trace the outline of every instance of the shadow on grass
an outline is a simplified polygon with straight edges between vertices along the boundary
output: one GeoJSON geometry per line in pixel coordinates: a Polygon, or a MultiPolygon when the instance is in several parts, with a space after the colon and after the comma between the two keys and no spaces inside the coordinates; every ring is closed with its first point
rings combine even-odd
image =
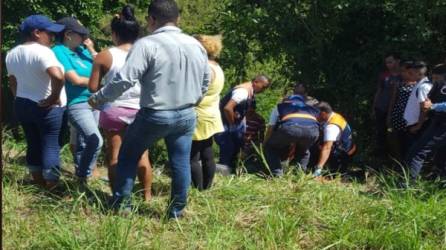
{"type": "MultiPolygon", "coordinates": [[[[171,191],[170,183],[166,183],[161,181],[154,181],[152,184],[152,196],[165,196],[170,195],[170,189],[171,191]]],[[[134,191],[137,190],[142,190],[143,188],[140,182],[136,185],[135,186],[134,191]]]]}
{"type": "Polygon", "coordinates": [[[109,194],[101,190],[96,184],[88,187],[79,185],[79,182],[69,176],[64,176],[56,187],[52,190],[48,190],[34,183],[26,173],[26,168],[24,168],[13,166],[13,167],[4,169],[3,174],[3,182],[12,185],[16,185],[18,191],[30,194],[34,196],[38,196],[43,198],[36,201],[43,205],[54,205],[58,206],[62,205],[68,208],[74,204],[72,203],[81,203],[88,207],[92,207],[99,208],[100,211],[105,212],[110,198],[109,194]]]}
{"type": "MultiPolygon", "coordinates": [[[[66,170],[62,170],[62,177],[57,187],[51,191],[39,186],[33,182],[27,173],[26,167],[16,165],[12,165],[3,169],[3,185],[16,186],[17,191],[28,194],[32,196],[39,197],[33,205],[56,207],[72,211],[79,210],[88,215],[93,212],[104,215],[108,215],[116,213],[111,206],[111,194],[108,182],[101,179],[97,179],[90,182],[88,186],[80,184],[74,174],[66,170]]],[[[147,216],[156,219],[163,220],[166,215],[164,211],[160,211],[151,207],[150,202],[146,203],[143,198],[142,184],[138,183],[134,188],[134,193],[133,202],[135,209],[134,214],[141,216],[147,216]]],[[[152,185],[152,196],[166,196],[170,195],[170,184],[162,181],[155,181],[152,185]]]]}

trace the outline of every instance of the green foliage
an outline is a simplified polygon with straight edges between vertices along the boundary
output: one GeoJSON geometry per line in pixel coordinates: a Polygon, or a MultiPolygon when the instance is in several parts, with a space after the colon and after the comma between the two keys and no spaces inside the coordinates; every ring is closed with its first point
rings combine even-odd
{"type": "MultiPolygon", "coordinates": [[[[193,0],[178,0],[182,13],[180,25],[189,34],[203,33],[212,34],[222,33],[224,38],[224,48],[220,62],[225,72],[226,82],[225,91],[235,85],[250,79],[257,73],[267,73],[273,78],[273,88],[258,98],[259,112],[266,118],[275,103],[285,92],[290,83],[294,81],[301,81],[309,85],[311,95],[331,103],[337,111],[345,115],[359,136],[356,137],[360,145],[370,145],[370,110],[378,73],[381,69],[383,55],[390,51],[400,52],[406,58],[410,57],[423,59],[432,65],[443,61],[446,57],[446,2],[442,0],[412,1],[396,0],[360,1],[341,0],[329,1],[304,0],[300,1],[278,0],[225,0],[219,1],[193,0]]],[[[148,1],[140,0],[75,0],[68,4],[60,0],[53,1],[33,0],[11,0],[4,2],[3,53],[10,49],[16,42],[16,27],[24,17],[35,12],[44,13],[55,19],[68,15],[75,15],[92,30],[92,36],[100,49],[110,44],[110,36],[107,30],[112,15],[118,12],[124,4],[131,3],[136,7],[138,19],[145,24],[148,1]]],[[[5,97],[2,107],[11,107],[11,98],[5,97]]],[[[3,112],[6,119],[12,118],[10,112],[3,112]]],[[[5,78],[2,88],[6,89],[5,78]]]]}
{"type": "MultiPolygon", "coordinates": [[[[67,191],[61,196],[52,196],[23,183],[26,174],[23,165],[23,144],[6,140],[4,144],[5,175],[2,181],[3,239],[2,246],[6,249],[148,249],[184,248],[197,249],[329,249],[445,249],[446,193],[434,184],[421,183],[419,189],[403,191],[386,182],[378,184],[371,179],[364,186],[356,183],[347,185],[337,181],[323,185],[303,176],[288,175],[283,178],[267,181],[246,175],[236,178],[216,178],[216,185],[211,191],[202,193],[192,191],[186,218],[181,221],[162,222],[162,218],[168,199],[168,177],[155,175],[154,200],[149,206],[137,201],[141,214],[132,214],[130,218],[121,218],[103,211],[105,200],[100,198],[102,192],[109,193],[107,184],[98,181],[92,184],[97,196],[89,197],[77,191],[72,179],[65,177],[67,191]]],[[[446,44],[446,2],[442,0],[410,1],[398,0],[357,1],[343,0],[326,1],[251,0],[178,0],[182,10],[181,27],[188,33],[223,34],[225,47],[220,62],[225,71],[226,83],[225,89],[252,78],[257,73],[267,73],[273,80],[272,88],[258,96],[258,110],[265,118],[293,81],[302,81],[310,85],[310,95],[331,102],[336,110],[346,115],[358,132],[359,145],[370,145],[370,129],[369,110],[376,79],[384,53],[388,51],[400,51],[404,57],[422,58],[432,64],[444,61],[446,44]]],[[[76,0],[72,1],[10,0],[3,2],[2,56],[18,42],[17,27],[21,20],[30,14],[43,13],[55,19],[68,15],[75,15],[90,29],[99,49],[111,44],[107,27],[113,14],[117,13],[125,3],[136,5],[138,18],[143,24],[148,1],[140,0],[76,0]]],[[[151,151],[152,160],[159,164],[167,159],[163,142],[151,151]]],[[[1,107],[10,110],[11,98],[5,97],[1,107]]],[[[72,162],[66,147],[62,158],[65,163],[72,162]]],[[[11,119],[11,112],[3,112],[3,119],[11,119]]],[[[2,78],[3,93],[7,93],[5,78],[2,78]]]]}
{"type": "Polygon", "coordinates": [[[226,50],[222,62],[225,67],[235,67],[235,75],[240,79],[251,76],[247,69],[260,62],[283,61],[273,70],[289,81],[298,80],[309,85],[311,95],[331,103],[337,111],[345,115],[358,133],[359,145],[370,145],[370,105],[375,88],[378,73],[384,54],[390,51],[400,52],[406,58],[421,58],[432,64],[441,63],[446,57],[446,14],[446,2],[442,0],[418,1],[387,0],[373,1],[357,1],[341,0],[331,1],[243,0],[229,1],[218,21],[224,32],[226,50]]]}
{"type": "Polygon", "coordinates": [[[328,183],[319,183],[308,176],[288,174],[282,178],[267,180],[250,175],[242,175],[234,178],[217,176],[213,188],[205,192],[191,190],[185,217],[178,221],[165,221],[163,217],[169,198],[169,178],[163,175],[154,174],[154,197],[150,204],[142,203],[137,193],[134,198],[136,211],[125,218],[115,215],[104,209],[109,191],[108,184],[98,180],[90,184],[91,193],[79,191],[74,180],[68,176],[64,176],[63,190],[56,194],[51,194],[23,182],[26,174],[23,165],[7,163],[2,181],[2,232],[3,236],[2,247],[6,249],[445,249],[446,192],[436,183],[419,183],[416,189],[398,190],[389,178],[385,183],[369,178],[365,184],[353,183],[346,184],[337,179],[328,183]]]}

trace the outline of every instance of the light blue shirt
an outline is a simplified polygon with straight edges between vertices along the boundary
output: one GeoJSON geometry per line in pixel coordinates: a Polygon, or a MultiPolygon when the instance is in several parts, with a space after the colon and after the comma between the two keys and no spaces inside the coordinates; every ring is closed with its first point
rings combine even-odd
{"type": "Polygon", "coordinates": [[[443,103],[438,103],[432,104],[432,108],[431,109],[438,112],[446,112],[446,102],[441,102],[443,103]]]}
{"type": "MultiPolygon", "coordinates": [[[[83,47],[78,47],[75,52],[62,44],[56,44],[52,49],[56,56],[59,62],[63,65],[65,73],[73,70],[80,76],[89,78],[92,71],[93,59],[91,55],[88,50],[83,47]]],[[[70,81],[66,80],[65,83],[66,94],[67,94],[68,105],[72,105],[78,103],[87,102],[91,94],[86,86],[84,87],[73,85],[70,81]]]]}
{"type": "Polygon", "coordinates": [[[150,35],[140,39],[134,45],[130,51],[125,64],[117,74],[113,80],[94,95],[95,101],[99,104],[113,101],[125,91],[139,82],[141,86],[140,106],[156,110],[173,110],[191,107],[197,104],[207,90],[210,80],[210,70],[206,51],[198,41],[192,37],[185,34],[177,27],[173,26],[165,26],[158,29],[150,35]]]}

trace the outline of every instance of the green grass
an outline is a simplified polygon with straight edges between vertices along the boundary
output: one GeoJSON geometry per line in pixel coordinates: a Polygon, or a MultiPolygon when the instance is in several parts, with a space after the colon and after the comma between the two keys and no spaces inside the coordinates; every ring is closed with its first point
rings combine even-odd
{"type": "MultiPolygon", "coordinates": [[[[396,188],[391,178],[370,177],[365,182],[343,182],[340,178],[323,183],[314,180],[309,176],[288,173],[284,178],[268,180],[246,174],[235,177],[216,177],[215,185],[210,191],[202,192],[191,190],[185,217],[180,220],[166,220],[164,216],[169,196],[169,178],[161,174],[154,176],[154,199],[149,205],[143,204],[139,195],[135,195],[136,211],[127,217],[116,216],[105,209],[105,203],[109,190],[106,182],[99,180],[94,181],[91,186],[93,193],[79,191],[73,178],[68,175],[63,176],[63,193],[51,194],[26,183],[27,174],[21,161],[23,146],[7,142],[3,146],[12,157],[6,157],[2,183],[3,249],[446,249],[446,191],[440,188],[438,182],[422,182],[414,189],[402,190],[396,188]]],[[[63,160],[70,161],[65,148],[63,160]]]]}

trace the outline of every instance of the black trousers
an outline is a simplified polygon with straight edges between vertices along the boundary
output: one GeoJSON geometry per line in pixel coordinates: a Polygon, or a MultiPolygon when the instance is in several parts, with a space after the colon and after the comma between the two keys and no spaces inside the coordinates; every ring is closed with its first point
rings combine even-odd
{"type": "Polygon", "coordinates": [[[348,169],[349,164],[351,160],[351,156],[348,155],[347,152],[336,149],[332,149],[332,151],[328,160],[328,163],[330,171],[342,173],[346,173],[348,169]]]}
{"type": "Polygon", "coordinates": [[[208,189],[211,187],[213,179],[215,174],[216,166],[214,159],[213,151],[212,147],[213,143],[213,137],[204,140],[196,141],[192,141],[191,156],[191,171],[192,183],[194,187],[200,190],[208,189]]]}

